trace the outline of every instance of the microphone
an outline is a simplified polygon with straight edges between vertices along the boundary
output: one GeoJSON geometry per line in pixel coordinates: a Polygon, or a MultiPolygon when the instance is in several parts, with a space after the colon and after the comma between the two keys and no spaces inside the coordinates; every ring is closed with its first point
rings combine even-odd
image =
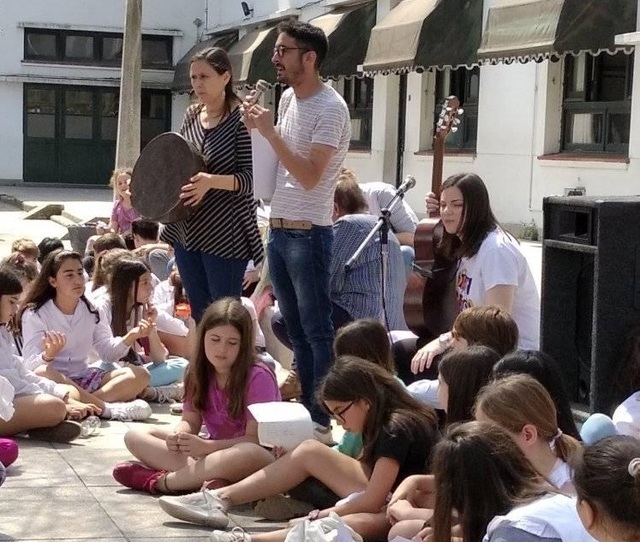
{"type": "Polygon", "coordinates": [[[256,82],[254,94],[251,99],[251,105],[256,104],[264,93],[269,90],[270,87],[268,82],[264,80],[260,79],[256,82]]]}
{"type": "Polygon", "coordinates": [[[416,183],[416,179],[411,175],[407,175],[405,179],[401,185],[397,188],[396,193],[396,197],[403,197],[407,191],[415,187],[416,183]]]}

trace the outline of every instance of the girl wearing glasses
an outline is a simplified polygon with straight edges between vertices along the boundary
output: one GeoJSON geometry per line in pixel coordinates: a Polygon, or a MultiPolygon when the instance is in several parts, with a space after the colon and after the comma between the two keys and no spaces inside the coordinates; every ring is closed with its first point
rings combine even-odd
{"type": "MultiPolygon", "coordinates": [[[[343,356],[337,358],[318,388],[318,400],[344,429],[363,436],[363,451],[358,459],[346,456],[314,440],[307,441],[266,467],[237,483],[218,490],[178,497],[164,497],[159,500],[163,510],[176,518],[226,530],[229,524],[228,510],[233,506],[253,501],[286,491],[309,477],[315,477],[341,498],[334,507],[309,513],[309,519],[323,518],[334,512],[341,516],[348,525],[365,538],[378,539],[385,537],[390,527],[383,510],[391,491],[408,475],[426,472],[431,449],[438,439],[436,412],[411,397],[387,370],[357,357],[343,356]]],[[[287,530],[252,535],[235,532],[214,531],[210,540],[284,541],[287,530]]]]}

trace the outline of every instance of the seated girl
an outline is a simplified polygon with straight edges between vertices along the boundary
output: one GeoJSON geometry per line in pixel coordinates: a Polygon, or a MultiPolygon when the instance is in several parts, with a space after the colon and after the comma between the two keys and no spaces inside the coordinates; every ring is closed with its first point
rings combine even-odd
{"type": "MultiPolygon", "coordinates": [[[[118,259],[115,263],[110,276],[107,295],[103,296],[94,303],[105,314],[115,336],[124,336],[132,330],[141,327],[150,331],[138,340],[122,359],[136,365],[143,365],[150,373],[149,386],[142,392],[141,397],[147,400],[162,402],[173,400],[182,400],[182,388],[170,385],[182,380],[188,362],[185,358],[167,357],[167,351],[158,334],[156,325],[157,311],[150,303],[153,290],[150,269],[141,260],[130,257],[118,259]]],[[[102,368],[114,368],[113,364],[102,363],[102,368]]]]}
{"type": "Polygon", "coordinates": [[[558,427],[564,434],[580,441],[580,436],[572,413],[568,395],[565,388],[558,365],[555,360],[546,354],[535,350],[518,350],[506,355],[497,362],[493,369],[493,378],[498,379],[511,374],[528,374],[537,380],[546,390],[554,402],[557,414],[558,427]]]}
{"type": "MultiPolygon", "coordinates": [[[[411,397],[388,371],[372,363],[356,357],[344,356],[337,358],[318,388],[318,400],[345,430],[362,435],[363,449],[359,460],[347,456],[315,440],[306,441],[274,462],[271,455],[263,450],[268,466],[235,484],[213,491],[209,490],[182,497],[162,497],[159,502],[165,512],[180,519],[219,528],[228,528],[228,511],[231,507],[284,492],[312,476],[323,483],[341,499],[333,508],[310,512],[310,519],[323,518],[334,512],[342,516],[346,523],[363,537],[375,539],[385,536],[390,526],[382,510],[390,492],[406,476],[426,471],[431,450],[438,437],[436,412],[411,397]]],[[[288,530],[269,533],[243,534],[237,540],[254,541],[284,541],[288,530]]],[[[214,531],[211,540],[236,540],[237,533],[214,531]]]]}
{"type": "Polygon", "coordinates": [[[21,359],[12,353],[13,338],[6,326],[12,319],[18,309],[18,303],[23,288],[17,276],[5,267],[0,267],[0,376],[5,377],[14,389],[15,394],[13,399],[14,415],[8,420],[0,420],[0,436],[10,436],[25,432],[31,437],[58,442],[67,442],[79,436],[81,432],[81,425],[67,419],[79,420],[91,414],[100,414],[100,409],[94,405],[82,403],[76,399],[79,395],[73,386],[56,383],[46,378],[38,376],[24,366],[21,359]]]}
{"type": "Polygon", "coordinates": [[[256,362],[253,346],[253,330],[250,315],[236,298],[223,298],[211,304],[204,314],[198,327],[197,352],[187,370],[182,419],[172,431],[155,427],[142,430],[130,430],[125,436],[125,443],[130,452],[142,463],[132,461],[119,464],[114,468],[113,475],[118,482],[128,487],[154,494],[180,492],[199,489],[206,480],[222,479],[234,482],[240,480],[263,467],[273,459],[270,453],[258,446],[257,423],[246,408],[251,404],[280,400],[277,383],[271,370],[256,362]],[[203,422],[208,430],[208,438],[198,436],[203,422]]]}
{"type": "Polygon", "coordinates": [[[122,337],[114,337],[105,316],[88,301],[84,294],[84,278],[81,256],[77,253],[64,250],[58,250],[48,255],[43,264],[42,270],[25,301],[22,316],[22,331],[24,343],[23,357],[26,367],[58,383],[73,385],[79,392],[79,401],[95,405],[101,410],[101,417],[109,418],[141,420],[150,417],[151,409],[145,401],[133,399],[148,385],[149,372],[141,367],[129,367],[108,371],[90,366],[89,357],[93,349],[104,361],[116,361],[125,356],[135,341],[149,333],[149,328],[137,327],[122,337]]]}
{"type": "Polygon", "coordinates": [[[475,418],[479,421],[486,421],[495,423],[507,430],[523,453],[539,473],[555,487],[568,494],[576,494],[571,481],[572,471],[571,466],[582,451],[580,443],[569,435],[565,435],[558,427],[556,410],[552,399],[542,385],[530,375],[519,374],[510,376],[494,381],[480,391],[475,406],[475,418]]]}
{"type": "MultiPolygon", "coordinates": [[[[445,350],[460,351],[470,346],[476,345],[489,347],[498,354],[498,358],[515,349],[518,341],[518,330],[514,320],[505,310],[498,307],[484,306],[466,309],[458,315],[452,327],[451,338],[447,339],[448,343],[445,350]]],[[[436,408],[446,408],[445,404],[440,404],[437,397],[439,380],[424,379],[415,381],[408,385],[408,389],[414,396],[436,408]]],[[[479,388],[474,388],[474,397],[479,388]]],[[[418,364],[415,370],[422,370],[418,364]]]]}
{"type": "Polygon", "coordinates": [[[446,542],[453,540],[496,542],[500,541],[523,542],[594,542],[581,524],[576,509],[576,500],[559,492],[544,480],[522,453],[510,435],[498,425],[484,422],[469,422],[451,427],[433,452],[433,476],[407,478],[392,496],[390,506],[401,499],[414,500],[417,496],[423,503],[434,507],[432,519],[427,526],[420,520],[407,524],[396,524],[390,535],[416,536],[415,540],[446,542]]]}
{"type": "Polygon", "coordinates": [[[593,537],[600,542],[621,541],[640,541],[640,441],[628,436],[612,436],[601,440],[595,444],[586,448],[576,467],[574,481],[578,496],[578,514],[584,526],[593,537]]]}

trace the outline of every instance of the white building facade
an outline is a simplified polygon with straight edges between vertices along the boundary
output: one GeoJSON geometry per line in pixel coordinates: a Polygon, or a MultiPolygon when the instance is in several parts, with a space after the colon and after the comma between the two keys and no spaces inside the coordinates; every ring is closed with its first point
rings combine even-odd
{"type": "MultiPolygon", "coordinates": [[[[637,30],[637,0],[356,0],[253,0],[247,3],[234,0],[143,0],[142,142],[162,131],[178,128],[188,101],[184,56],[201,39],[228,47],[240,86],[251,86],[258,77],[274,81],[270,60],[277,21],[293,16],[322,26],[329,35],[331,50],[323,73],[347,99],[352,115],[353,144],[345,165],[355,170],[361,180],[396,183],[409,173],[419,181],[406,199],[419,214],[424,211],[424,196],[431,186],[433,124],[443,96],[459,93],[465,110],[460,131],[449,137],[443,176],[462,171],[477,172],[487,183],[496,215],[508,225],[534,221],[541,226],[542,197],[574,188],[584,189],[587,195],[628,195],[640,193],[640,57],[634,54],[634,36],[614,40],[615,35],[637,30]],[[567,22],[577,4],[595,9],[599,26],[581,12],[567,22]],[[601,6],[611,4],[617,18],[609,21],[601,6]],[[522,31],[514,37],[504,30],[516,26],[522,31]]],[[[104,184],[115,144],[114,113],[120,76],[117,55],[124,18],[124,0],[83,0],[81,9],[77,0],[14,2],[1,0],[0,105],[0,183],[104,184]]],[[[275,107],[281,89],[276,86],[264,100],[275,107]]]]}

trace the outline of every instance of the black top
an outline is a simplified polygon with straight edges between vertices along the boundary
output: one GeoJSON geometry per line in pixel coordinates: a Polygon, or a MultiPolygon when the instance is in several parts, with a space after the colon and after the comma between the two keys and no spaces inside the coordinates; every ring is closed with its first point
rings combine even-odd
{"type": "Polygon", "coordinates": [[[413,430],[409,431],[401,426],[394,424],[395,428],[391,428],[392,423],[388,423],[381,431],[374,448],[374,462],[381,457],[389,458],[398,462],[400,467],[394,486],[394,489],[402,480],[411,475],[427,473],[428,465],[432,450],[439,439],[437,429],[433,428],[427,432],[417,424],[413,430]]]}
{"type": "Polygon", "coordinates": [[[241,119],[240,110],[236,109],[218,125],[210,129],[204,129],[199,119],[203,104],[193,104],[186,112],[180,132],[185,138],[195,144],[202,153],[205,161],[207,173],[235,176],[239,188],[238,192],[216,189],[207,192],[191,217],[183,221],[167,224],[161,234],[161,239],[171,244],[179,243],[188,250],[204,252],[227,258],[252,259],[257,263],[263,260],[263,249],[257,222],[257,204],[253,196],[253,186],[251,138],[241,119]]]}

